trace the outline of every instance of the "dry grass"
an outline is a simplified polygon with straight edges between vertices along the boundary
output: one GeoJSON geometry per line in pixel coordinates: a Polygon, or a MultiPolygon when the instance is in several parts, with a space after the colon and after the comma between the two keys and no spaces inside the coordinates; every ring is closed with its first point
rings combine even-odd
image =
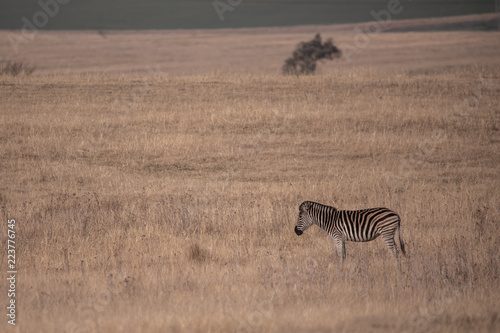
{"type": "MultiPolygon", "coordinates": [[[[285,60],[291,56],[298,43],[310,40],[319,32],[324,39],[333,38],[334,43],[344,53],[341,59],[319,64],[317,72],[324,74],[335,74],[338,69],[354,71],[361,67],[394,73],[413,71],[417,73],[447,71],[453,66],[500,66],[500,31],[483,32],[477,31],[417,32],[404,33],[386,32],[367,36],[356,31],[365,31],[367,23],[345,25],[244,29],[157,31],[111,31],[104,37],[96,31],[38,31],[33,41],[18,45],[18,54],[8,41],[11,31],[0,31],[0,52],[3,57],[14,59],[20,58],[37,65],[36,75],[51,75],[55,72],[70,74],[106,73],[113,74],[134,72],[149,75],[151,72],[179,76],[219,73],[280,74],[285,60]]],[[[410,27],[411,20],[395,20],[388,27],[404,29],[410,27]]],[[[432,19],[445,25],[449,18],[432,19]]],[[[419,26],[425,27],[430,24],[423,19],[419,26]]]]}
{"type": "MultiPolygon", "coordinates": [[[[54,76],[0,77],[0,121],[1,163],[0,203],[2,220],[15,217],[18,225],[18,326],[22,332],[134,332],[187,331],[191,332],[248,331],[375,332],[398,331],[420,332],[495,331],[500,330],[499,232],[500,68],[479,68],[432,75],[383,74],[372,71],[339,72],[332,75],[295,78],[267,75],[211,75],[173,78],[165,77],[54,76]],[[386,206],[400,212],[408,256],[401,260],[402,273],[380,239],[367,244],[347,243],[347,261],[342,268],[329,238],[316,227],[297,238],[293,230],[301,201],[314,200],[346,209],[386,206]]],[[[6,267],[6,257],[1,255],[1,267],[6,267]]],[[[2,243],[6,234],[3,222],[2,243]]]]}

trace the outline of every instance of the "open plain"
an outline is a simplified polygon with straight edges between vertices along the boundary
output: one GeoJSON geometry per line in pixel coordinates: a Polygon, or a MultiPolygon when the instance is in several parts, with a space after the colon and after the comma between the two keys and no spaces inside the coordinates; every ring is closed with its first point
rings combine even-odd
{"type": "MultiPolygon", "coordinates": [[[[422,32],[377,34],[352,59],[320,64],[319,74],[305,77],[283,76],[278,71],[296,43],[312,38],[313,32],[282,32],[207,32],[195,43],[190,41],[188,32],[120,32],[103,37],[94,32],[40,32],[21,58],[38,66],[34,75],[0,76],[0,207],[2,244],[6,244],[7,219],[16,219],[18,273],[17,294],[19,332],[405,332],[498,332],[500,328],[500,174],[500,32],[422,32]],[[298,238],[293,231],[301,201],[312,200],[348,209],[386,206],[399,212],[408,256],[401,258],[401,272],[380,239],[367,243],[347,243],[347,259],[343,266],[329,237],[315,226],[298,238]],[[60,39],[80,45],[96,45],[99,57],[82,56],[60,39]],[[214,48],[210,38],[217,38],[221,49],[214,48]],[[127,54],[125,40],[135,43],[127,54]]],[[[323,33],[324,38],[333,37],[336,44],[353,42],[354,32],[346,30],[335,35],[323,33]]],[[[4,272],[8,257],[2,253],[0,263],[4,272]]],[[[3,318],[0,327],[15,331],[3,318]]],[[[2,309],[6,305],[2,284],[2,309]]]]}

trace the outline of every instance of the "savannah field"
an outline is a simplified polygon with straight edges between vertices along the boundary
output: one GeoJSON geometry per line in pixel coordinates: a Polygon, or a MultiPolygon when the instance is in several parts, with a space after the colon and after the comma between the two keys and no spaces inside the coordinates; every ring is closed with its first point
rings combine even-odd
{"type": "MultiPolygon", "coordinates": [[[[500,332],[500,80],[500,32],[397,32],[378,34],[350,61],[321,62],[318,75],[301,77],[280,75],[280,67],[298,42],[313,38],[314,31],[293,29],[198,32],[115,32],[104,36],[94,32],[41,32],[21,49],[20,58],[38,67],[33,75],[0,76],[0,192],[2,293],[2,332],[500,332]],[[326,233],[314,225],[298,238],[293,231],[301,201],[312,200],[346,209],[386,206],[400,213],[407,257],[400,256],[401,270],[382,241],[346,244],[348,258],[343,265],[326,233]],[[16,220],[16,327],[7,324],[7,220],[16,220]],[[159,51],[174,58],[156,60],[155,46],[168,39],[180,43],[159,51]],[[246,49],[226,47],[236,41],[246,41],[246,49]],[[73,41],[80,54],[63,41],[73,41]],[[220,41],[221,48],[212,47],[213,39],[220,41]],[[126,39],[135,44],[127,50],[126,39]],[[220,62],[219,51],[228,62],[220,62]],[[87,51],[101,56],[85,56],[87,51]]],[[[353,31],[322,28],[322,37],[352,44],[353,31]]],[[[1,54],[7,55],[10,49],[2,43],[1,54]]]]}

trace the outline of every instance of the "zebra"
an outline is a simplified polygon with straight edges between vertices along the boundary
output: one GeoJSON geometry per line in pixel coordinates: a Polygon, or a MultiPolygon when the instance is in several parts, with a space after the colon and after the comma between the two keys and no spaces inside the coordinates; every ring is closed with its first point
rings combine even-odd
{"type": "Polygon", "coordinates": [[[364,242],[370,241],[375,239],[381,235],[386,245],[392,254],[398,259],[398,249],[394,240],[396,230],[399,230],[399,240],[402,253],[406,256],[403,240],[401,234],[401,221],[399,215],[395,212],[387,208],[375,208],[359,210],[338,210],[334,207],[310,201],[304,201],[299,208],[299,214],[297,224],[295,227],[295,233],[299,236],[314,223],[326,231],[333,240],[337,250],[338,255],[342,257],[342,261],[346,259],[345,241],[364,242]]]}

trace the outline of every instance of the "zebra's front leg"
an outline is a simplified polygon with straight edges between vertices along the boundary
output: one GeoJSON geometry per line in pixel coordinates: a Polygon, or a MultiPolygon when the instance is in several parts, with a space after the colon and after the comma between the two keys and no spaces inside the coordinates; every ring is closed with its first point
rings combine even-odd
{"type": "Polygon", "coordinates": [[[345,242],[341,236],[336,234],[332,236],[331,237],[335,244],[337,250],[338,256],[342,258],[342,261],[343,263],[346,257],[345,242]]]}

